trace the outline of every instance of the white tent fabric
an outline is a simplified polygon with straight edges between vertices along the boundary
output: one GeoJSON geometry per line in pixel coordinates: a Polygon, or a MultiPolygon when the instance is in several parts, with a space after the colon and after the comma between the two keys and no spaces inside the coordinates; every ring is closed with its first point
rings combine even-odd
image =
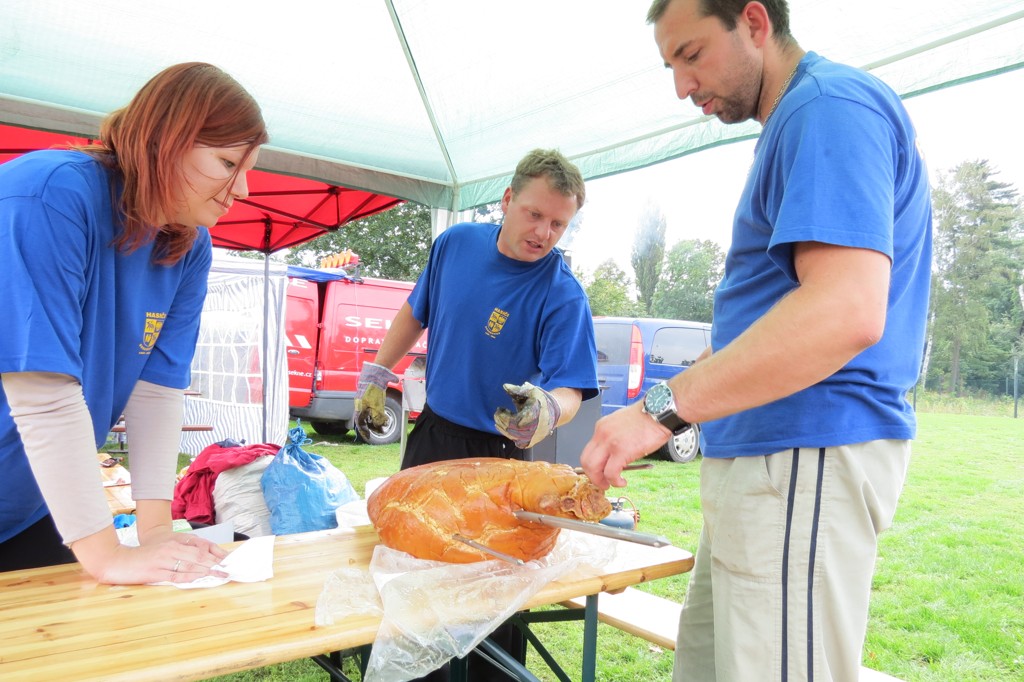
{"type": "MultiPolygon", "coordinates": [[[[514,3],[488,3],[477,0],[293,0],[139,2],[135,0],[5,0],[0,7],[0,122],[86,135],[94,134],[101,116],[126,102],[148,77],[172,63],[197,60],[219,64],[251,90],[263,107],[273,140],[259,161],[262,168],[379,192],[456,212],[498,199],[518,159],[533,147],[556,147],[575,160],[588,179],[653,164],[760,132],[756,123],[726,127],[676,98],[644,18],[648,3],[617,0],[520,0],[514,3]]],[[[855,2],[790,0],[793,33],[804,48],[872,71],[906,97],[1024,66],[1024,4],[1019,0],[859,0],[855,2]]]]}
{"type": "Polygon", "coordinates": [[[280,263],[233,257],[215,249],[201,321],[196,352],[191,366],[192,382],[190,388],[200,393],[185,400],[185,424],[212,424],[213,432],[183,432],[180,450],[194,456],[209,444],[229,438],[250,443],[267,442],[284,445],[288,427],[288,384],[284,316],[287,282],[287,267],[280,263]]]}

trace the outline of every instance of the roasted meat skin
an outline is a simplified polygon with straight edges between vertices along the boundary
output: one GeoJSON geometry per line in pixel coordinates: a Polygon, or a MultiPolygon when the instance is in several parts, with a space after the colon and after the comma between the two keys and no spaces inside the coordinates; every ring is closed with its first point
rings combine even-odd
{"type": "Polygon", "coordinates": [[[475,458],[426,464],[397,472],[380,486],[367,500],[368,514],[382,542],[387,546],[410,554],[418,558],[456,563],[468,563],[495,558],[453,539],[453,534],[459,534],[495,550],[526,561],[541,558],[552,550],[560,530],[536,523],[523,523],[513,513],[522,510],[588,521],[599,521],[611,512],[611,506],[604,494],[586,478],[576,474],[568,465],[489,458],[475,458]]]}

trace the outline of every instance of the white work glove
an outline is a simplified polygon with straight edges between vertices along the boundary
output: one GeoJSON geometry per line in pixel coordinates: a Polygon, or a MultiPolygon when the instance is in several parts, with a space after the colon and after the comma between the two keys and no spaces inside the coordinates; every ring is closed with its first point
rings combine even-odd
{"type": "Polygon", "coordinates": [[[397,382],[398,378],[395,374],[385,367],[371,362],[364,362],[361,371],[358,381],[354,408],[356,415],[355,422],[357,429],[370,429],[378,433],[382,430],[386,423],[387,419],[385,411],[385,400],[388,383],[397,382]]]}
{"type": "Polygon", "coordinates": [[[504,384],[503,388],[512,398],[517,411],[513,413],[505,408],[499,408],[494,412],[495,427],[505,436],[514,442],[518,448],[523,449],[532,447],[553,433],[560,417],[561,410],[558,402],[551,394],[527,382],[519,386],[512,384],[504,384]]]}

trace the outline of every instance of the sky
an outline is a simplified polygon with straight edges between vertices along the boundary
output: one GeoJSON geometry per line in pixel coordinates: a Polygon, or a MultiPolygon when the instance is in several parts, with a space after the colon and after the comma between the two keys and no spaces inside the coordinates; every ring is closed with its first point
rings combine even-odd
{"type": "MultiPolygon", "coordinates": [[[[666,249],[684,239],[713,240],[726,250],[730,241],[732,215],[753,156],[754,140],[731,144],[639,170],[587,182],[587,201],[583,210],[581,231],[569,246],[573,267],[589,275],[606,259],[612,258],[631,276],[630,254],[641,211],[648,200],[658,204],[667,218],[666,249]]],[[[1024,106],[1024,69],[904,100],[918,133],[920,146],[925,155],[933,188],[941,174],[966,160],[987,159],[999,173],[995,179],[1015,185],[1024,195],[1024,135],[1019,122],[1024,106]]],[[[680,109],[694,106],[688,101],[679,101],[680,109]]]]}

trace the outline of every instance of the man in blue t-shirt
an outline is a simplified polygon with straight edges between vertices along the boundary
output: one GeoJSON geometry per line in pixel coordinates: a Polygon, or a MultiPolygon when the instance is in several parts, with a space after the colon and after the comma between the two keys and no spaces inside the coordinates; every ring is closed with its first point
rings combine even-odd
{"type": "Polygon", "coordinates": [[[584,469],[598,486],[623,485],[622,468],[696,422],[702,423],[704,460],[701,468],[704,527],[680,624],[674,679],[857,679],[878,534],[890,525],[906,473],[916,420],[904,397],[916,381],[922,358],[930,276],[931,212],[928,178],[912,125],[897,95],[876,77],[803,51],[790,34],[785,1],[655,0],[648,15],[661,56],[673,75],[677,94],[728,124],[754,118],[764,125],[736,214],[724,279],[716,291],[711,348],[694,367],[649,391],[643,402],[602,419],[581,458],[584,469]]]}
{"type": "MultiPolygon", "coordinates": [[[[487,457],[522,458],[524,449],[532,447],[575,416],[582,401],[597,395],[596,352],[592,319],[585,292],[555,247],[586,198],[580,170],[555,150],[533,150],[520,162],[501,202],[504,218],[502,225],[466,223],[447,228],[433,243],[427,265],[405,305],[399,310],[377,354],[377,363],[363,363],[357,398],[357,422],[361,428],[383,423],[384,396],[388,383],[398,379],[390,370],[408,353],[427,327],[430,331],[426,365],[426,405],[409,436],[402,468],[452,459],[487,457]]],[[[503,624],[490,637],[520,661],[525,661],[525,641],[516,627],[503,624]]],[[[469,679],[511,680],[473,657],[469,661],[469,679]]],[[[444,668],[422,679],[434,681],[449,679],[444,668]]]]}

